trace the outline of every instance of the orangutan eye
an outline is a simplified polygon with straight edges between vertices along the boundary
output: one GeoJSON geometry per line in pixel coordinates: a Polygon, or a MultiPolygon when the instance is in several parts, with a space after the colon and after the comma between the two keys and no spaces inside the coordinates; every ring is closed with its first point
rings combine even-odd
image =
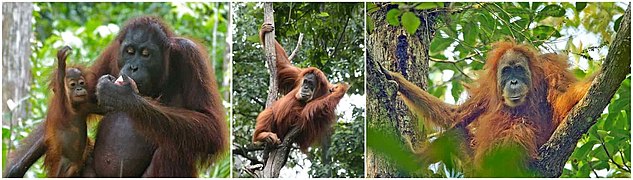
{"type": "Polygon", "coordinates": [[[142,54],[142,56],[147,57],[148,57],[150,53],[149,52],[147,49],[143,49],[142,54]]]}
{"type": "Polygon", "coordinates": [[[507,66],[505,67],[503,67],[502,70],[502,74],[506,74],[510,72],[511,68],[507,66]]]}
{"type": "Polygon", "coordinates": [[[132,47],[128,47],[126,50],[128,54],[132,55],[133,53],[134,55],[134,49],[132,47]]]}

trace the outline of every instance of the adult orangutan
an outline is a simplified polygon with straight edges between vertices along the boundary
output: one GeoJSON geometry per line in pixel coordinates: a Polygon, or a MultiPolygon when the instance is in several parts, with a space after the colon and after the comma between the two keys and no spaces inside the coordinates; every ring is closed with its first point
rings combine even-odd
{"type": "MultiPolygon", "coordinates": [[[[295,140],[299,145],[301,150],[305,152],[315,141],[320,139],[336,120],[335,108],[350,86],[344,83],[336,85],[330,84],[325,75],[321,70],[311,67],[302,69],[294,66],[291,64],[286,53],[281,45],[275,39],[276,63],[276,67],[278,68],[277,77],[279,84],[278,90],[285,95],[271,105],[271,107],[267,108],[258,115],[255,130],[253,137],[253,142],[257,144],[266,143],[275,145],[280,144],[285,135],[294,127],[299,127],[300,131],[295,140]]],[[[264,43],[264,37],[265,33],[272,32],[274,28],[271,24],[264,24],[259,34],[261,42],[264,43]]]]}
{"type": "MultiPolygon", "coordinates": [[[[225,114],[218,91],[213,70],[210,66],[208,56],[203,46],[189,39],[176,36],[158,17],[140,17],[131,20],[126,23],[116,38],[101,55],[90,70],[99,77],[96,92],[99,106],[106,112],[99,125],[93,153],[84,170],[84,176],[112,177],[196,177],[198,167],[211,164],[215,158],[224,153],[228,145],[228,133],[225,121],[225,114]],[[113,76],[123,76],[118,82],[113,76]]],[[[12,163],[21,167],[9,167],[9,169],[22,169],[31,165],[30,160],[37,156],[43,147],[36,138],[27,138],[31,144],[25,144],[32,149],[16,156],[21,160],[29,160],[25,162],[12,163]]],[[[11,176],[20,176],[24,174],[20,171],[16,171],[11,176]]]]}
{"type": "MultiPolygon", "coordinates": [[[[387,72],[387,78],[394,80],[399,84],[399,92],[406,105],[414,112],[422,117],[431,124],[446,129],[453,128],[465,128],[468,132],[464,133],[468,142],[464,142],[473,153],[467,150],[465,153],[473,157],[472,162],[476,168],[482,168],[483,162],[491,153],[500,148],[511,146],[519,147],[527,153],[520,161],[521,166],[527,168],[527,163],[537,157],[537,149],[546,142],[571,109],[586,93],[591,84],[591,80],[583,81],[578,81],[568,69],[567,57],[562,55],[550,54],[539,55],[536,51],[524,45],[520,45],[513,42],[498,42],[493,45],[493,50],[489,53],[483,70],[475,82],[467,87],[469,97],[462,105],[453,105],[445,103],[406,80],[402,75],[392,72],[387,72]]],[[[475,176],[485,176],[491,174],[478,174],[475,176]]],[[[424,155],[424,151],[417,154],[424,155]]]]}

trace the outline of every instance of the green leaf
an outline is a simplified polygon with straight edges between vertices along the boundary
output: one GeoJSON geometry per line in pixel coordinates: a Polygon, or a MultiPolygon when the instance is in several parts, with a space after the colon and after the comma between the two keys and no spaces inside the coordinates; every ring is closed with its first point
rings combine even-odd
{"type": "Polygon", "coordinates": [[[444,84],[444,86],[438,86],[431,94],[435,96],[436,97],[440,98],[441,97],[445,94],[447,88],[444,84]]]}
{"type": "Polygon", "coordinates": [[[532,35],[538,39],[542,40],[546,40],[552,37],[561,37],[561,35],[559,31],[554,28],[550,26],[542,25],[535,27],[532,31],[532,35]]]}
{"type": "Polygon", "coordinates": [[[2,130],[2,136],[6,138],[10,137],[11,130],[7,127],[4,127],[3,125],[2,130]]]}
{"type": "Polygon", "coordinates": [[[331,16],[326,12],[322,12],[317,15],[319,17],[326,17],[331,16]]]}
{"type": "Polygon", "coordinates": [[[248,36],[247,39],[247,41],[254,42],[256,43],[260,41],[259,36],[260,35],[251,35],[253,36],[248,36]]]}
{"type": "Polygon", "coordinates": [[[414,13],[410,12],[405,12],[402,16],[402,24],[409,34],[415,34],[415,33],[420,25],[421,23],[420,19],[414,13]]]}
{"type": "Polygon", "coordinates": [[[377,130],[376,128],[368,127],[367,130],[367,137],[366,146],[371,149],[380,154],[386,155],[390,159],[396,162],[395,164],[405,171],[411,172],[415,171],[417,166],[415,161],[412,159],[413,155],[410,151],[406,151],[405,149],[398,140],[398,137],[390,130],[377,130]]]}
{"type": "Polygon", "coordinates": [[[608,136],[608,131],[602,130],[597,130],[597,134],[601,137],[603,138],[607,136],[608,136]]]}
{"type": "Polygon", "coordinates": [[[423,2],[419,4],[415,7],[416,10],[420,10],[433,9],[439,7],[443,7],[443,3],[435,2],[423,2]]]}
{"type": "Polygon", "coordinates": [[[594,145],[593,143],[585,143],[579,148],[575,149],[573,153],[576,158],[580,159],[584,159],[588,154],[594,145]]]}
{"type": "Polygon", "coordinates": [[[576,2],[576,11],[579,12],[580,12],[586,7],[587,3],[588,2],[576,2]]]}
{"type": "Polygon", "coordinates": [[[366,16],[366,26],[367,32],[371,34],[374,30],[375,26],[373,19],[369,16],[366,16]]]}
{"type": "Polygon", "coordinates": [[[629,160],[630,162],[631,158],[631,146],[629,146],[631,145],[627,146],[623,152],[624,152],[625,159],[629,160]]]}
{"type": "Polygon", "coordinates": [[[392,9],[388,11],[387,14],[386,18],[389,25],[395,26],[399,26],[400,22],[399,23],[398,17],[401,13],[402,12],[398,9],[392,9]]]}
{"type": "Polygon", "coordinates": [[[434,38],[430,45],[429,49],[431,54],[442,54],[453,42],[453,40],[448,38],[437,37],[435,38],[434,38]]]}
{"type": "Polygon", "coordinates": [[[534,10],[535,10],[541,5],[545,3],[541,2],[533,2],[532,5],[531,9],[534,10]]]}
{"type": "Polygon", "coordinates": [[[371,3],[367,3],[367,14],[369,14],[379,10],[380,8],[375,5],[377,4],[371,3]]]}
{"type": "Polygon", "coordinates": [[[455,48],[454,52],[459,52],[458,58],[456,59],[462,59],[466,57],[471,51],[463,45],[462,44],[458,44],[455,48]]]}
{"type": "Polygon", "coordinates": [[[589,177],[591,170],[589,166],[585,164],[580,164],[575,176],[578,177],[589,177]]]}
{"type": "Polygon", "coordinates": [[[477,37],[478,37],[479,29],[478,27],[477,29],[477,25],[472,22],[465,24],[465,27],[461,30],[464,32],[464,36],[463,36],[465,44],[470,45],[475,45],[477,37]]]}
{"type": "Polygon", "coordinates": [[[565,15],[565,11],[561,6],[553,4],[549,5],[547,5],[544,9],[539,12],[539,16],[546,17],[550,16],[555,17],[561,17],[565,15]]]}
{"type": "Polygon", "coordinates": [[[616,33],[619,29],[622,19],[623,16],[620,16],[614,23],[614,30],[616,33]]]}
{"type": "Polygon", "coordinates": [[[491,15],[487,13],[480,13],[476,16],[476,20],[480,22],[480,25],[481,29],[487,31],[488,33],[492,33],[492,32],[495,28],[495,23],[493,18],[489,16],[491,15]]]}
{"type": "Polygon", "coordinates": [[[609,167],[609,165],[607,161],[595,161],[593,162],[592,163],[593,167],[592,168],[596,170],[608,169],[609,167]]]}
{"type": "MultiPolygon", "coordinates": [[[[458,81],[453,81],[451,82],[452,86],[451,90],[451,94],[453,97],[455,102],[458,102],[459,99],[461,94],[462,93],[464,88],[463,88],[462,84],[458,81]]],[[[453,76],[457,75],[458,71],[455,71],[455,74],[453,76]]]]}

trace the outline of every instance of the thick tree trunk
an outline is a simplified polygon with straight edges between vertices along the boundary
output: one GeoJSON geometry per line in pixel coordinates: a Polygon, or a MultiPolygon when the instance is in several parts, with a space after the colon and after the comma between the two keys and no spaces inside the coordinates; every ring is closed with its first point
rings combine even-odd
{"type": "MultiPolygon", "coordinates": [[[[397,93],[396,84],[388,82],[378,68],[378,62],[389,70],[402,73],[407,79],[421,88],[426,89],[427,83],[428,65],[430,57],[428,53],[429,46],[435,31],[435,17],[420,11],[415,12],[421,18],[422,23],[414,35],[407,34],[405,28],[390,26],[386,20],[386,15],[389,10],[398,6],[379,3],[379,10],[367,14],[373,21],[373,26],[368,24],[367,27],[376,27],[372,29],[368,29],[366,70],[367,84],[367,128],[386,129],[396,129],[397,133],[410,140],[412,144],[416,145],[420,138],[417,132],[418,121],[408,109],[402,100],[396,97],[397,93]]],[[[366,173],[367,177],[401,177],[394,165],[379,155],[372,152],[371,149],[367,149],[367,164],[366,173]]]]}
{"type": "Polygon", "coordinates": [[[9,112],[10,118],[4,118],[3,124],[9,123],[9,127],[27,116],[28,101],[26,101],[30,87],[32,77],[30,63],[29,59],[31,54],[30,41],[33,35],[32,30],[32,15],[33,7],[32,3],[7,3],[2,4],[3,23],[2,34],[3,43],[2,60],[3,71],[2,94],[2,105],[3,117],[9,117],[5,114],[9,112]]]}

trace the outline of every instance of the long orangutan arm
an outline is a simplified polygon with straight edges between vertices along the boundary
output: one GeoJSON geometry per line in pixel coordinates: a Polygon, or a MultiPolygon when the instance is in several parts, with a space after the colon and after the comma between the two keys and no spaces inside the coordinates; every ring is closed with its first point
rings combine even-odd
{"type": "Polygon", "coordinates": [[[345,84],[339,84],[335,86],[334,85],[334,89],[331,93],[324,97],[312,100],[306,104],[302,111],[302,116],[311,121],[315,115],[320,114],[324,115],[329,114],[334,114],[334,110],[349,88],[349,85],[345,84]]]}
{"type": "Polygon", "coordinates": [[[225,133],[222,123],[217,123],[225,120],[217,115],[207,111],[201,110],[198,111],[179,107],[169,107],[153,100],[147,99],[132,91],[129,86],[120,86],[102,77],[97,88],[98,98],[101,105],[109,107],[113,110],[127,113],[132,117],[139,117],[134,119],[135,127],[142,133],[159,144],[175,144],[181,148],[185,147],[194,149],[198,152],[203,152],[214,153],[221,150],[216,146],[225,144],[225,141],[219,133],[225,133]]]}
{"type": "Polygon", "coordinates": [[[584,80],[578,81],[574,75],[567,70],[568,67],[567,56],[557,54],[549,53],[539,56],[543,61],[543,69],[549,89],[547,98],[554,109],[554,115],[553,120],[554,125],[558,125],[564,120],[568,113],[573,107],[576,104],[584,97],[591,85],[593,80],[600,72],[595,73],[584,80]]]}
{"type": "Polygon", "coordinates": [[[557,95],[554,100],[553,105],[555,111],[554,114],[554,125],[560,124],[565,118],[571,109],[585,96],[589,89],[592,83],[593,78],[589,78],[589,79],[571,84],[566,91],[561,94],[557,95]]]}
{"type": "MultiPolygon", "coordinates": [[[[277,74],[278,84],[278,88],[281,94],[286,94],[291,91],[294,87],[299,74],[301,71],[301,69],[292,65],[289,59],[287,54],[283,48],[276,39],[274,40],[275,48],[276,60],[277,74]]],[[[270,24],[264,24],[261,29],[259,35],[261,43],[265,46],[265,34],[273,31],[274,27],[270,24]]]]}
{"type": "Polygon", "coordinates": [[[215,151],[207,149],[219,144],[223,144],[223,140],[213,137],[213,134],[224,133],[223,128],[214,122],[219,121],[225,121],[222,119],[215,119],[211,115],[188,109],[164,106],[157,102],[141,98],[136,106],[128,106],[133,117],[143,117],[135,121],[141,128],[144,133],[148,134],[150,138],[158,140],[159,144],[166,137],[174,143],[180,142],[203,152],[215,151]],[[164,134],[170,134],[167,136],[164,134]]]}
{"type": "Polygon", "coordinates": [[[399,85],[399,89],[398,90],[402,96],[401,96],[405,103],[412,111],[421,116],[427,121],[439,126],[443,128],[448,128],[452,126],[458,120],[455,116],[455,113],[458,106],[449,104],[444,102],[438,98],[424,91],[420,88],[407,80],[400,74],[392,72],[388,72],[391,79],[396,81],[399,85]]]}

